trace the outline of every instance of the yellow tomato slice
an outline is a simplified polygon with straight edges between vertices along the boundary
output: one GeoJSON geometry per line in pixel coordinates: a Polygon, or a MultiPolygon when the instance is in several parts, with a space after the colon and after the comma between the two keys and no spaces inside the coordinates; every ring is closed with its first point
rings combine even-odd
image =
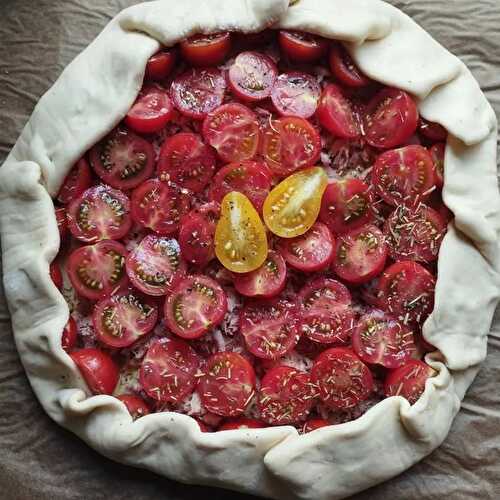
{"type": "Polygon", "coordinates": [[[252,271],[260,267],[266,259],[268,254],[268,245],[265,227],[253,205],[246,196],[239,192],[230,192],[223,198],[221,206],[221,216],[216,228],[215,239],[215,253],[222,265],[231,271],[238,273],[244,273],[252,271]]]}
{"type": "Polygon", "coordinates": [[[328,180],[327,175],[321,167],[313,167],[299,172],[288,177],[272,190],[265,201],[263,211],[264,220],[267,226],[274,234],[284,238],[292,238],[303,234],[308,231],[315,222],[319,213],[323,194],[327,186],[328,180]]]}

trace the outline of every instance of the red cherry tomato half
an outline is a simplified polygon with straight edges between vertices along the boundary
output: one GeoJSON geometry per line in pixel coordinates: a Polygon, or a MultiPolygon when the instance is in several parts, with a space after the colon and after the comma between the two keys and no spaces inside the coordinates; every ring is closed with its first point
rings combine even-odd
{"type": "Polygon", "coordinates": [[[333,262],[333,268],[336,274],[343,280],[353,284],[360,284],[368,282],[381,273],[384,268],[387,259],[388,251],[384,235],[375,225],[367,225],[351,231],[339,237],[337,241],[335,252],[335,258],[333,262]]]}
{"type": "Polygon", "coordinates": [[[127,279],[125,272],[125,260],[127,252],[124,246],[114,241],[108,240],[92,245],[81,247],[73,251],[69,257],[67,269],[69,278],[73,286],[79,295],[92,300],[98,300],[107,295],[109,295],[126,283],[127,279]]]}
{"type": "Polygon", "coordinates": [[[66,236],[68,232],[68,225],[66,208],[62,207],[58,208],[56,208],[55,211],[56,220],[60,237],[60,240],[63,240],[66,236]]]}
{"type": "Polygon", "coordinates": [[[431,207],[437,212],[438,212],[441,218],[446,225],[447,226],[454,217],[454,215],[447,206],[443,203],[442,194],[438,191],[434,191],[428,201],[428,202],[431,207]]]}
{"type": "Polygon", "coordinates": [[[430,262],[438,258],[440,246],[446,232],[447,226],[439,213],[423,204],[419,204],[416,208],[412,209],[402,205],[397,207],[385,223],[384,231],[391,258],[396,261],[407,260],[430,262]]]}
{"type": "Polygon", "coordinates": [[[272,42],[275,38],[275,31],[271,29],[265,29],[264,31],[249,33],[236,33],[236,40],[239,46],[250,48],[256,47],[268,44],[272,42]]]}
{"type": "Polygon", "coordinates": [[[271,250],[262,266],[256,270],[248,273],[234,273],[234,285],[237,291],[241,294],[248,297],[265,298],[270,298],[279,295],[284,289],[286,282],[286,274],[287,274],[285,261],[281,255],[271,250]]]}
{"type": "Polygon", "coordinates": [[[235,191],[242,193],[249,199],[257,210],[261,212],[265,200],[270,192],[272,184],[272,175],[265,163],[250,161],[244,161],[242,162],[229,164],[219,170],[213,180],[209,194],[210,198],[214,201],[220,203],[228,193],[235,191]]]}
{"type": "Polygon", "coordinates": [[[384,387],[384,391],[387,397],[397,396],[401,396],[408,400],[411,405],[415,404],[424,392],[426,380],[436,375],[435,370],[425,363],[419,360],[412,360],[403,366],[390,372],[386,379],[384,387]]]}
{"type": "Polygon", "coordinates": [[[271,121],[264,131],[261,143],[261,152],[264,159],[274,174],[279,177],[285,177],[296,171],[313,165],[318,161],[321,151],[321,139],[318,131],[307,120],[297,117],[284,117],[279,119],[271,121]]]}
{"type": "Polygon", "coordinates": [[[222,322],[227,311],[227,299],[226,294],[220,285],[209,277],[201,275],[186,277],[175,287],[165,303],[164,311],[166,323],[169,329],[178,336],[188,339],[195,339],[200,337],[217,326],[222,322]]]}
{"type": "Polygon", "coordinates": [[[322,126],[324,127],[336,137],[348,139],[356,139],[360,134],[360,127],[359,120],[350,102],[341,88],[334,84],[329,84],[323,89],[316,114],[322,126]]]}
{"type": "Polygon", "coordinates": [[[213,355],[206,361],[205,376],[200,377],[197,390],[200,396],[202,404],[207,411],[225,417],[235,417],[243,414],[255,394],[256,375],[252,366],[243,356],[234,352],[221,352],[213,355]]]}
{"type": "Polygon", "coordinates": [[[145,79],[153,81],[163,81],[170,75],[175,65],[177,57],[176,51],[173,49],[168,50],[166,49],[160,51],[155,54],[148,60],[145,71],[145,79]]]}
{"type": "Polygon", "coordinates": [[[267,56],[258,52],[253,52],[243,52],[238,55],[229,70],[229,82],[232,92],[240,99],[245,101],[254,102],[270,97],[271,93],[276,81],[277,75],[277,68],[273,61],[267,56]]]}
{"type": "Polygon", "coordinates": [[[327,225],[334,234],[342,234],[350,230],[356,229],[370,222],[375,218],[371,207],[373,200],[369,185],[359,179],[349,178],[340,181],[336,181],[328,185],[323,196],[319,217],[322,222],[327,225]]]}
{"type": "Polygon", "coordinates": [[[124,120],[127,126],[136,132],[143,134],[152,134],[161,131],[174,116],[174,106],[166,90],[160,87],[152,86],[143,89],[132,107],[127,114],[124,120]]]}
{"type": "Polygon", "coordinates": [[[181,259],[180,252],[180,247],[177,240],[171,238],[152,235],[148,235],[141,242],[129,255],[126,260],[126,271],[129,278],[133,285],[139,290],[147,295],[156,296],[162,296],[167,294],[185,274],[186,270],[186,263],[181,259]]]}
{"type": "Polygon", "coordinates": [[[66,205],[80,195],[92,185],[92,174],[88,163],[85,158],[81,158],[72,169],[66,177],[62,186],[57,196],[57,200],[61,203],[66,205]]]}
{"type": "Polygon", "coordinates": [[[150,409],[146,402],[140,397],[136,395],[132,394],[124,394],[116,397],[124,403],[128,411],[134,420],[146,415],[150,414],[150,409]]]}
{"type": "Polygon", "coordinates": [[[163,338],[152,342],[142,362],[139,373],[139,380],[142,387],[147,394],[156,401],[177,403],[183,400],[194,391],[196,384],[196,376],[201,363],[201,359],[190,345],[181,339],[173,338],[163,338]]]}
{"type": "Polygon", "coordinates": [[[259,122],[255,113],[245,106],[237,103],[229,103],[221,106],[208,114],[203,124],[203,135],[206,142],[216,150],[221,160],[228,163],[252,159],[256,154],[258,149],[260,134],[259,122]]]}
{"type": "Polygon", "coordinates": [[[366,113],[364,124],[364,132],[367,142],[374,147],[384,149],[393,148],[405,144],[415,132],[417,127],[419,115],[416,105],[412,97],[404,91],[392,88],[386,88],[376,95],[369,104],[366,113]]]}
{"type": "Polygon", "coordinates": [[[351,295],[347,287],[338,281],[328,278],[319,277],[313,280],[302,288],[298,295],[298,301],[302,306],[303,309],[335,310],[341,307],[349,306],[352,301],[351,295]]]}
{"type": "Polygon", "coordinates": [[[61,270],[59,264],[54,261],[50,264],[49,268],[51,280],[58,289],[61,290],[63,286],[63,278],[61,270]]]}
{"type": "Polygon", "coordinates": [[[154,303],[150,300],[148,300],[132,290],[125,290],[103,299],[96,304],[93,314],[93,324],[99,341],[107,347],[117,348],[121,348],[130,346],[140,338],[152,331],[156,324],[158,316],[158,310],[154,303]]]}
{"type": "Polygon", "coordinates": [[[446,141],[448,134],[447,130],[439,124],[432,122],[428,121],[421,117],[419,123],[419,132],[423,135],[428,139],[432,141],[438,142],[442,142],[446,141]]]}
{"type": "Polygon", "coordinates": [[[323,352],[315,361],[311,371],[311,380],[318,388],[320,398],[327,406],[333,409],[344,409],[351,408],[369,397],[373,390],[373,378],[369,369],[356,355],[352,350],[345,348],[332,348],[323,352]]]}
{"type": "Polygon", "coordinates": [[[326,427],[331,425],[328,421],[320,418],[315,418],[317,419],[310,419],[305,422],[302,428],[302,433],[305,434],[311,432],[320,428],[326,427]]]}
{"type": "Polygon", "coordinates": [[[305,272],[314,272],[324,269],[329,266],[334,254],[335,240],[327,226],[317,221],[308,232],[302,235],[291,239],[281,239],[278,243],[278,248],[288,264],[296,269],[305,272]]]}
{"type": "Polygon", "coordinates": [[[223,75],[218,69],[212,68],[206,69],[193,69],[182,74],[174,79],[171,86],[171,95],[176,107],[181,113],[190,118],[197,120],[203,120],[209,112],[211,112],[222,104],[226,88],[226,81],[223,75]]]}
{"type": "Polygon", "coordinates": [[[390,369],[398,368],[410,360],[416,352],[414,337],[413,332],[406,326],[379,310],[375,310],[362,316],[352,334],[352,346],[355,353],[365,362],[371,364],[378,364],[390,369]]]}
{"type": "Polygon", "coordinates": [[[279,45],[288,58],[294,61],[302,63],[307,63],[316,61],[322,57],[326,52],[328,48],[328,42],[323,38],[308,33],[296,31],[288,31],[282,30],[279,34],[279,45]]]}
{"type": "Polygon", "coordinates": [[[255,356],[262,359],[276,359],[283,356],[294,348],[298,341],[300,336],[297,323],[298,310],[295,304],[283,298],[277,298],[250,302],[240,311],[239,324],[240,330],[248,350],[255,356]]]}
{"type": "Polygon", "coordinates": [[[205,145],[202,141],[199,135],[191,133],[178,133],[166,139],[162,146],[159,157],[157,167],[157,174],[162,181],[171,181],[179,186],[190,190],[196,193],[203,191],[215,172],[216,164],[216,157],[212,149],[205,145]]]}
{"type": "Polygon", "coordinates": [[[70,316],[68,321],[64,328],[62,335],[61,342],[62,348],[68,353],[74,349],[76,345],[77,341],[78,331],[77,325],[74,319],[70,316]]]}
{"type": "Polygon", "coordinates": [[[438,143],[431,146],[430,153],[432,158],[434,162],[435,174],[435,181],[437,188],[442,188],[444,184],[444,163],[445,159],[446,143],[438,143]]]}
{"type": "Polygon", "coordinates": [[[264,423],[256,419],[249,418],[243,417],[238,418],[226,421],[218,430],[221,431],[229,430],[246,429],[256,429],[268,427],[264,423]]]}
{"type": "Polygon", "coordinates": [[[321,87],[315,78],[309,74],[296,71],[280,74],[272,90],[271,96],[272,102],[279,113],[283,116],[296,116],[308,119],[313,116],[317,109],[321,93],[321,87]]]}
{"type": "Polygon", "coordinates": [[[405,325],[414,324],[412,323],[422,324],[431,312],[434,305],[434,292],[436,280],[432,274],[423,267],[417,263],[409,261],[403,261],[394,264],[385,270],[381,277],[379,286],[380,290],[380,296],[384,310],[388,312],[405,325]]]}
{"type": "Polygon", "coordinates": [[[128,198],[123,192],[103,185],[99,185],[88,189],[81,196],[77,198],[69,205],[68,214],[69,229],[74,237],[84,242],[89,243],[108,239],[112,240],[122,238],[129,232],[132,223],[130,215],[130,202],[128,198]]]}
{"type": "Polygon", "coordinates": [[[94,170],[103,181],[116,189],[127,190],[132,189],[151,176],[154,166],[155,154],[152,145],[143,138],[130,131],[119,127],[106,137],[91,149],[89,155],[91,164],[94,170]]]}
{"type": "Polygon", "coordinates": [[[415,145],[385,152],[378,158],[372,172],[372,182],[378,195],[387,203],[394,206],[402,204],[409,205],[415,205],[427,199],[435,187],[434,162],[429,152],[422,146],[415,145]]]}
{"type": "Polygon", "coordinates": [[[286,425],[298,423],[306,419],[314,404],[315,395],[314,390],[311,385],[309,374],[287,366],[279,366],[272,369],[263,377],[257,400],[261,419],[265,422],[271,425],[286,425]]]}
{"type": "Polygon", "coordinates": [[[111,395],[117,385],[119,377],[119,368],[110,356],[98,349],[88,348],[73,352],[69,354],[79,370],[91,392],[94,394],[102,394],[111,395]]]}
{"type": "Polygon", "coordinates": [[[187,214],[181,221],[181,226],[179,232],[179,243],[181,250],[182,257],[188,262],[194,265],[202,267],[208,264],[215,256],[215,249],[214,242],[216,226],[220,216],[220,205],[214,201],[200,206],[187,214]]]}
{"type": "Polygon", "coordinates": [[[181,54],[187,62],[194,66],[216,66],[223,62],[231,48],[231,35],[227,32],[212,34],[199,34],[191,37],[180,43],[181,54]]]}
{"type": "Polygon", "coordinates": [[[171,234],[177,231],[180,225],[181,217],[189,211],[190,201],[188,194],[179,189],[174,185],[155,179],[149,179],[143,183],[133,191],[131,198],[131,211],[132,219],[137,223],[161,235],[166,235],[171,234]]]}
{"type": "Polygon", "coordinates": [[[329,63],[330,62],[331,73],[338,79],[341,84],[351,87],[358,88],[367,86],[370,82],[370,79],[363,74],[355,64],[346,49],[341,44],[336,44],[331,47],[329,63]]]}
{"type": "Polygon", "coordinates": [[[350,307],[342,306],[333,307],[333,305],[330,310],[318,308],[310,308],[302,314],[299,329],[301,333],[314,342],[322,344],[344,344],[349,341],[355,324],[355,316],[354,312],[350,307]]]}

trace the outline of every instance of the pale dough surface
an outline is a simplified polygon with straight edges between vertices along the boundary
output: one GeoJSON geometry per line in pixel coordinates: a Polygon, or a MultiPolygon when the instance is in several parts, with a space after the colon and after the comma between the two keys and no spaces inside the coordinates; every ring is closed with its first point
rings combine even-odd
{"type": "Polygon", "coordinates": [[[378,1],[302,0],[285,14],[286,1],[211,1],[209,10],[204,2],[164,0],[140,5],[120,14],[86,52],[72,63],[38,106],[6,164],[0,170],[0,215],[5,287],[13,322],[17,347],[35,392],[52,419],[75,432],[101,453],[123,462],[147,468],[185,482],[212,484],[279,498],[339,499],[398,474],[430,452],[444,440],[464,394],[485,355],[487,335],[498,296],[498,245],[499,203],[496,185],[496,122],[493,112],[465,67],[398,11],[378,1]],[[146,59],[159,45],[140,30],[168,45],[192,32],[226,29],[255,30],[277,19],[283,27],[303,29],[352,42],[351,48],[362,69],[375,78],[404,88],[421,97],[421,110],[425,117],[442,122],[452,132],[446,162],[445,200],[456,215],[456,228],[451,228],[441,251],[436,310],[426,325],[425,336],[441,350],[446,364],[436,363],[441,375],[428,383],[425,396],[412,408],[399,397],[384,401],[357,421],[300,437],[290,428],[203,435],[189,418],[172,414],[152,415],[134,423],[117,400],[103,396],[86,399],[84,385],[59,345],[60,332],[68,316],[63,300],[47,279],[47,265],[58,249],[57,232],[46,189],[54,194],[68,169],[77,157],[121,119],[138,92],[146,59]]]}

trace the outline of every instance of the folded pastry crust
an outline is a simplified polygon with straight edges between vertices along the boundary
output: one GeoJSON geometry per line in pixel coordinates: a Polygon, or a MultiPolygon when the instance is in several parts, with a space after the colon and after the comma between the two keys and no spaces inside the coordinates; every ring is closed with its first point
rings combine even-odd
{"type": "Polygon", "coordinates": [[[487,337],[499,296],[500,276],[500,200],[497,184],[496,155],[497,122],[493,111],[468,69],[402,12],[379,0],[300,0],[289,7],[288,0],[160,0],[134,6],[120,13],[88,48],[73,61],[39,103],[0,172],[0,227],[4,282],[17,348],[32,386],[44,409],[58,423],[76,434],[101,453],[117,461],[151,470],[181,482],[212,485],[278,499],[339,500],[394,476],[421,460],[443,442],[460,407],[460,403],[486,355],[487,337]],[[445,162],[444,201],[456,216],[441,246],[435,310],[424,325],[424,337],[439,350],[425,359],[440,373],[427,381],[425,393],[413,407],[402,397],[387,398],[354,422],[320,429],[301,437],[292,426],[202,434],[192,418],[176,413],[152,414],[133,422],[123,403],[110,396],[89,396],[88,388],[59,342],[70,311],[49,277],[49,264],[58,253],[59,239],[52,201],[68,171],[80,156],[122,120],[141,88],[146,60],[163,45],[169,46],[194,33],[226,30],[252,32],[271,26],[307,31],[344,41],[356,62],[369,77],[416,94],[422,116],[445,126],[450,132],[445,162]]]}

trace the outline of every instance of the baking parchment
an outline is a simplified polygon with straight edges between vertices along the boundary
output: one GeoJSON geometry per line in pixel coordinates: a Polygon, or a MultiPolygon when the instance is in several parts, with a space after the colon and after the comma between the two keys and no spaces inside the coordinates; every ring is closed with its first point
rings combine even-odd
{"type": "MultiPolygon", "coordinates": [[[[0,287],[0,500],[135,499],[193,500],[211,497],[223,500],[240,500],[254,498],[226,491],[181,485],[145,472],[115,464],[97,454],[74,436],[56,425],[45,415],[32,392],[17,355],[10,329],[8,312],[0,287]]],[[[122,9],[137,2],[127,0],[0,0],[0,165],[4,160],[31,113],[38,99],[52,84],[64,68],[100,31],[108,21],[122,9]]],[[[445,443],[424,461],[397,478],[354,497],[358,500],[429,500],[496,499],[500,498],[500,314],[497,313],[489,341],[488,357],[471,389],[445,443]]],[[[409,14],[440,42],[469,66],[495,109],[500,115],[500,0],[392,0],[392,4],[409,14]]]]}

